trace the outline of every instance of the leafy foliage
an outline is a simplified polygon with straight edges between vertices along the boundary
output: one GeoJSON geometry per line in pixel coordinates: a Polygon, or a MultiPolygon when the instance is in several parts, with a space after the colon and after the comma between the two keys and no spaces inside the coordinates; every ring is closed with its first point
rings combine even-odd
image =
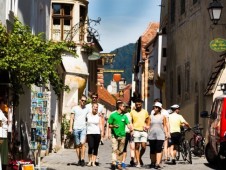
{"type": "Polygon", "coordinates": [[[5,27],[0,23],[0,66],[1,70],[5,70],[10,71],[12,88],[15,96],[19,97],[19,95],[24,93],[23,85],[24,85],[30,88],[32,84],[42,85],[48,83],[52,85],[53,89],[58,96],[62,90],[68,90],[68,87],[64,85],[62,80],[57,72],[57,68],[61,62],[62,58],[61,57],[62,53],[66,51],[73,53],[74,55],[76,54],[67,47],[74,45],[67,42],[59,42],[47,41],[43,33],[39,33],[38,35],[33,35],[29,27],[23,25],[16,17],[15,19],[14,26],[12,31],[8,33],[5,27]]]}

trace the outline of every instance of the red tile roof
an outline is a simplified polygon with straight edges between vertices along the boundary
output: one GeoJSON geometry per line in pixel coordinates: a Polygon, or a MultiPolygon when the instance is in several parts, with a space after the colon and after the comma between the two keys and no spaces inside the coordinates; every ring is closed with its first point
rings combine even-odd
{"type": "Polygon", "coordinates": [[[159,28],[159,23],[157,22],[153,22],[149,23],[149,24],[147,28],[143,34],[141,38],[142,48],[142,58],[144,58],[145,60],[146,56],[145,51],[145,47],[148,43],[154,39],[157,34],[157,32],[159,28]]]}
{"type": "Polygon", "coordinates": [[[109,93],[104,87],[98,86],[98,95],[99,99],[105,104],[106,107],[106,104],[110,105],[115,107],[116,105],[116,100],[119,99],[128,104],[129,104],[130,100],[130,95],[132,86],[133,85],[129,84],[123,89],[124,91],[124,96],[120,96],[119,93],[115,94],[114,96],[109,93]]]}
{"type": "Polygon", "coordinates": [[[108,105],[115,106],[116,104],[116,99],[106,90],[108,89],[103,88],[105,87],[98,86],[97,93],[98,91],[98,98],[104,102],[105,103],[110,104],[108,105]]]}

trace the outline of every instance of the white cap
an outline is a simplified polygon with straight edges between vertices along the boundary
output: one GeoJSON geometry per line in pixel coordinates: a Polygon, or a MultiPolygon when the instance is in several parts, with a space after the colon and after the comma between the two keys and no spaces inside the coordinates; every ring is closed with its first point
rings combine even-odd
{"type": "Polygon", "coordinates": [[[170,115],[173,111],[171,109],[168,109],[167,111],[170,115]]]}
{"type": "Polygon", "coordinates": [[[155,102],[153,106],[154,107],[158,107],[162,109],[162,104],[159,102],[155,102]]]}
{"type": "Polygon", "coordinates": [[[181,107],[177,104],[175,104],[171,106],[171,109],[177,109],[181,107]]]}

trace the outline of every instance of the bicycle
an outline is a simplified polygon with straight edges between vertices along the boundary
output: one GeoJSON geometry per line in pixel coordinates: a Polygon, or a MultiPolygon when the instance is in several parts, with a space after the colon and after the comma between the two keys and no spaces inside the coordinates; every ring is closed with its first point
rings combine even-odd
{"type": "Polygon", "coordinates": [[[195,156],[202,157],[200,156],[204,155],[205,147],[205,139],[202,134],[203,127],[202,129],[198,123],[197,125],[196,125],[192,128],[191,129],[193,132],[193,137],[190,139],[189,144],[192,152],[195,156]]]}
{"type": "Polygon", "coordinates": [[[180,144],[179,144],[177,153],[176,158],[177,162],[179,159],[181,154],[183,160],[188,162],[188,163],[192,164],[192,155],[188,140],[186,139],[185,138],[185,133],[188,131],[190,131],[190,128],[184,129],[183,127],[181,130],[181,135],[180,144]]]}

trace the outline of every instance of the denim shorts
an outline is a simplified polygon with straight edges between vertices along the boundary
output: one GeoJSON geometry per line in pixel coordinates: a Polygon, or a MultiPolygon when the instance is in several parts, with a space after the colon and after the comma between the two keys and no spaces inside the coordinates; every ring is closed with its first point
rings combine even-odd
{"type": "Polygon", "coordinates": [[[82,129],[74,129],[74,132],[73,130],[75,145],[77,145],[84,144],[86,141],[86,128],[82,129]]]}

